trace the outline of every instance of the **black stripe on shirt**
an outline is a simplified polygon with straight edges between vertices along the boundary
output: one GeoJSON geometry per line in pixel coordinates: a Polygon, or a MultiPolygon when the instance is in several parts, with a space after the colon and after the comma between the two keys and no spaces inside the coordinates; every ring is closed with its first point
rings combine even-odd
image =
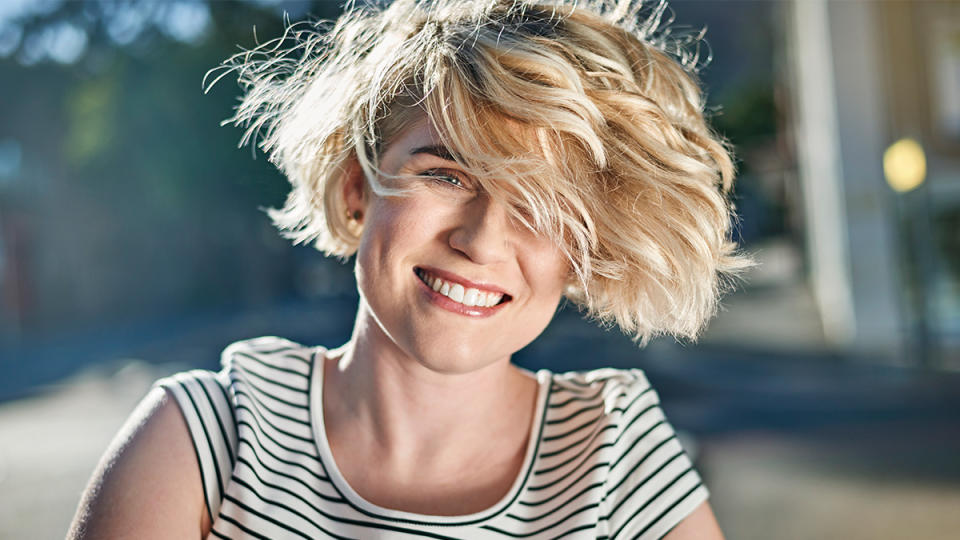
{"type": "MultiPolygon", "coordinates": [[[[210,437],[207,427],[199,408],[191,393],[184,382],[177,381],[189,400],[196,414],[204,434],[213,465],[214,472],[216,473],[218,494],[222,497],[225,490],[225,486],[221,474],[213,442],[210,437]]],[[[204,491],[206,498],[207,485],[201,473],[201,477],[204,482],[204,491]]],[[[198,464],[202,470],[203,464],[198,453],[198,464]]],[[[210,501],[208,497],[208,511],[211,515],[212,521],[212,513],[209,504],[210,501]]]]}
{"type": "MultiPolygon", "coordinates": [[[[682,478],[688,474],[692,469],[688,468],[675,477],[654,495],[648,499],[628,517],[618,529],[611,537],[612,539],[616,539],[631,522],[635,518],[646,509],[649,505],[658,500],[661,495],[674,485],[682,478]]],[[[624,499],[625,501],[629,499],[624,499]]]]}
{"type": "MultiPolygon", "coordinates": [[[[659,515],[654,519],[642,530],[637,535],[641,536],[645,533],[652,527],[660,522],[666,515],[668,513],[691,496],[696,491],[702,486],[702,482],[697,482],[695,486],[689,490],[682,496],[675,501],[659,515]]],[[[677,525],[675,525],[669,530],[671,530],[677,525]]],[[[668,529],[667,533],[669,533],[668,529]]]]}
{"type": "MultiPolygon", "coordinates": [[[[201,389],[211,405],[215,417],[223,440],[226,448],[231,466],[235,461],[235,456],[231,447],[230,440],[224,423],[221,417],[221,413],[208,390],[204,380],[198,378],[197,382],[198,382],[201,389]]],[[[216,386],[223,388],[215,379],[213,382],[216,386]]],[[[229,401],[226,406],[229,408],[229,401]]]]}

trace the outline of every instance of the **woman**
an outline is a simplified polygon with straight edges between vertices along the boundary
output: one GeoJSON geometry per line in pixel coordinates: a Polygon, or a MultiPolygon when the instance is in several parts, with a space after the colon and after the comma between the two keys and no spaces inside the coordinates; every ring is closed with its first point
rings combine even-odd
{"type": "Polygon", "coordinates": [[[658,398],[640,371],[606,369],[573,373],[530,372],[511,365],[511,356],[542,333],[564,296],[604,324],[616,324],[642,342],[659,333],[694,337],[715,309],[721,277],[744,266],[729,240],[730,209],[724,197],[733,176],[730,156],[704,122],[701,92],[683,63],[697,62],[657,27],[664,5],[644,11],[632,2],[581,6],[558,2],[400,0],[387,7],[352,8],[331,28],[292,26],[284,37],[230,60],[247,92],[233,121],[263,135],[261,145],[293,184],[285,207],[269,214],[288,237],[344,258],[354,254],[360,301],[352,339],[337,349],[309,347],[271,336],[238,342],[224,350],[222,372],[188,371],[159,382],[117,437],[87,490],[71,532],[72,538],[321,538],[722,538],[701,482],[658,406],[658,398]]]}

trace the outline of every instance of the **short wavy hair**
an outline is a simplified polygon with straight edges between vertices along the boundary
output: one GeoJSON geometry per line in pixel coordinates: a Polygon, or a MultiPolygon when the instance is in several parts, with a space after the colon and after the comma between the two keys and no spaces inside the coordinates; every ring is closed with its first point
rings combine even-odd
{"type": "Polygon", "coordinates": [[[694,339],[717,310],[720,295],[738,271],[750,264],[731,241],[732,209],[727,196],[735,173],[728,145],[710,129],[704,117],[705,100],[696,78],[702,34],[673,35],[665,23],[666,3],[493,0],[399,0],[359,6],[350,3],[338,21],[289,24],[284,35],[226,60],[217,78],[235,72],[245,93],[230,122],[246,129],[241,145],[259,137],[259,145],[293,185],[283,208],[267,210],[275,225],[294,243],[311,243],[326,254],[347,258],[357,250],[362,229],[347,219],[342,187],[350,167],[360,164],[371,190],[389,197],[403,194],[377,176],[379,152],[406,126],[426,115],[457,159],[491,197],[507,205],[515,220],[559,242],[573,270],[565,295],[603,325],[616,325],[642,343],[659,334],[694,339]]]}

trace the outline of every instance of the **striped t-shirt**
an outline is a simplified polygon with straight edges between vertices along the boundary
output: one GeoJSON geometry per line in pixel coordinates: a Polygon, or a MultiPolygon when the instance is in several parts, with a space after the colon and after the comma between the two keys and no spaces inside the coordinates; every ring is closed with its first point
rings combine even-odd
{"type": "Polygon", "coordinates": [[[425,538],[448,539],[525,538],[661,538],[709,496],[658,405],[658,397],[640,370],[605,369],[557,374],[542,369],[535,374],[539,384],[537,409],[522,470],[507,494],[491,508],[466,516],[432,516],[384,508],[364,500],[349,486],[335,464],[326,439],[321,406],[323,348],[303,346],[279,337],[264,337],[233,343],[223,351],[221,372],[195,370],[174,375],[156,382],[174,396],[186,419],[198,460],[212,529],[208,538],[425,538]]]}

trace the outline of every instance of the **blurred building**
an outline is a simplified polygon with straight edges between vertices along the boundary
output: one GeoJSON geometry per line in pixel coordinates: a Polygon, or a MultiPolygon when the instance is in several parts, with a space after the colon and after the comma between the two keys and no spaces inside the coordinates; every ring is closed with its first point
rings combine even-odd
{"type": "Polygon", "coordinates": [[[798,170],[802,185],[809,277],[827,341],[837,346],[880,358],[897,358],[907,363],[960,368],[960,2],[794,0],[787,11],[787,55],[798,170]],[[903,138],[918,143],[923,152],[907,155],[913,180],[909,185],[897,184],[896,171],[885,170],[885,151],[890,166],[892,145],[903,138]]]}

